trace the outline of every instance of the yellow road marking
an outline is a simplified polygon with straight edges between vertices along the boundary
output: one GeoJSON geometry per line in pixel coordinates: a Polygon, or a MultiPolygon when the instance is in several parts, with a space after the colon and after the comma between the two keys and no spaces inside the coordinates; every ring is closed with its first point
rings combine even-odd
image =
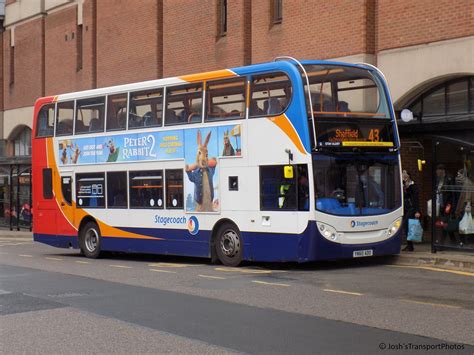
{"type": "Polygon", "coordinates": [[[473,277],[474,276],[474,272],[459,271],[453,270],[444,269],[433,267],[425,266],[421,266],[401,265],[386,265],[389,267],[407,268],[418,269],[433,271],[440,272],[452,273],[454,274],[473,277]]]}
{"type": "Polygon", "coordinates": [[[121,268],[131,269],[133,267],[121,265],[117,265],[111,264],[113,265],[109,265],[110,267],[121,268]]]}
{"type": "Polygon", "coordinates": [[[153,269],[149,269],[149,271],[157,272],[166,273],[172,273],[174,274],[178,272],[174,271],[166,270],[153,269]]]}
{"type": "Polygon", "coordinates": [[[62,261],[63,259],[51,257],[47,257],[45,258],[49,260],[62,261]]]}
{"type": "Polygon", "coordinates": [[[270,274],[273,272],[270,270],[263,270],[251,269],[235,268],[231,268],[219,267],[214,269],[217,271],[228,272],[248,273],[251,274],[270,274]]]}
{"type": "Polygon", "coordinates": [[[407,299],[400,299],[403,301],[418,304],[434,306],[438,307],[451,308],[458,308],[456,309],[462,308],[459,306],[449,305],[445,304],[435,303],[420,301],[411,300],[407,299]]]}
{"type": "Polygon", "coordinates": [[[23,257],[27,257],[31,258],[34,256],[25,254],[21,254],[18,256],[23,257]]]}
{"type": "Polygon", "coordinates": [[[323,291],[328,292],[344,294],[357,296],[361,296],[363,295],[362,293],[354,292],[344,291],[340,290],[328,289],[323,289],[323,291]]]}
{"type": "Polygon", "coordinates": [[[281,283],[275,283],[260,281],[256,280],[252,280],[253,283],[261,284],[266,285],[276,286],[285,287],[290,287],[290,285],[281,283]]]}
{"type": "Polygon", "coordinates": [[[75,261],[76,263],[85,264],[90,264],[90,262],[86,261],[75,261]]]}
{"type": "Polygon", "coordinates": [[[223,277],[214,276],[206,275],[200,275],[202,274],[198,275],[199,277],[211,279],[225,280],[227,278],[223,277]]]}
{"type": "Polygon", "coordinates": [[[172,263],[153,263],[148,265],[151,267],[156,267],[173,268],[184,268],[189,266],[191,266],[186,264],[172,263]]]}

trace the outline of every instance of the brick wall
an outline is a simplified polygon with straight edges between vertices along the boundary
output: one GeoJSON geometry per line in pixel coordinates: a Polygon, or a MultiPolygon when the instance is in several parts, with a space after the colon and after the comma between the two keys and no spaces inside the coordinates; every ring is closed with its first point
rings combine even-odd
{"type": "Polygon", "coordinates": [[[42,18],[37,18],[15,27],[14,83],[10,85],[10,55],[11,51],[10,42],[10,29],[3,33],[4,39],[3,43],[4,53],[4,65],[3,69],[4,75],[4,109],[11,109],[33,105],[37,97],[42,96],[42,72],[43,68],[42,47],[42,18]]]}
{"type": "Polygon", "coordinates": [[[246,31],[250,30],[245,24],[245,5],[250,6],[250,2],[243,0],[228,1],[227,18],[227,36],[217,38],[217,28],[218,4],[217,0],[202,0],[197,10],[195,0],[165,0],[163,4],[164,18],[164,40],[163,44],[164,54],[164,76],[182,75],[197,72],[239,66],[243,65],[245,54],[244,40],[246,31]]]}
{"type": "Polygon", "coordinates": [[[260,62],[270,60],[279,55],[290,55],[298,58],[315,59],[321,59],[365,53],[373,49],[373,45],[367,47],[367,24],[374,26],[373,17],[368,17],[368,9],[372,9],[374,5],[373,0],[353,0],[349,1],[303,1],[283,2],[283,20],[281,24],[272,25],[271,16],[271,1],[252,1],[252,62],[260,62]]]}
{"type": "Polygon", "coordinates": [[[378,44],[377,49],[382,50],[438,41],[467,36],[474,35],[474,1],[470,0],[399,0],[395,1],[391,0],[378,0],[378,27],[377,40],[378,44]]]}
{"type": "Polygon", "coordinates": [[[86,1],[83,9],[84,21],[82,30],[83,42],[82,50],[83,54],[83,62],[82,69],[78,71],[77,60],[78,49],[77,46],[78,37],[77,14],[77,6],[73,6],[57,12],[50,14],[46,17],[45,28],[45,46],[46,78],[45,85],[46,95],[52,95],[67,92],[84,90],[92,87],[92,45],[93,27],[91,11],[91,1],[86,1]]]}
{"type": "MultiPolygon", "coordinates": [[[[97,33],[97,86],[100,87],[146,80],[157,79],[161,64],[158,57],[158,13],[157,0],[142,0],[138,1],[124,0],[99,0],[97,4],[97,16],[98,20],[97,33]]],[[[174,20],[180,24],[183,20],[178,17],[174,20]]]]}

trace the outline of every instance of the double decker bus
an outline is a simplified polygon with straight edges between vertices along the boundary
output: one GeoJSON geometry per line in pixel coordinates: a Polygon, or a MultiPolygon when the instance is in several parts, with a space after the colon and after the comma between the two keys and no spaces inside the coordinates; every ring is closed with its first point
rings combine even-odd
{"type": "Polygon", "coordinates": [[[385,79],[379,70],[371,65],[321,61],[300,61],[286,56],[268,63],[65,94],[37,99],[34,112],[33,166],[34,240],[54,246],[79,248],[86,257],[97,258],[102,251],[149,253],[212,258],[230,266],[236,266],[243,260],[300,262],[394,254],[399,253],[401,244],[402,203],[399,140],[394,111],[385,79]]]}

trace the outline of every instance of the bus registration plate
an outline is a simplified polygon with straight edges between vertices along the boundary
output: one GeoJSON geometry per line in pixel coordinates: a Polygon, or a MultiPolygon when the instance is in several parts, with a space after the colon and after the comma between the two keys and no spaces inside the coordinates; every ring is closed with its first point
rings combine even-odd
{"type": "Polygon", "coordinates": [[[355,258],[360,257],[364,257],[373,256],[373,250],[371,249],[367,250],[361,250],[353,251],[353,257],[355,258]]]}

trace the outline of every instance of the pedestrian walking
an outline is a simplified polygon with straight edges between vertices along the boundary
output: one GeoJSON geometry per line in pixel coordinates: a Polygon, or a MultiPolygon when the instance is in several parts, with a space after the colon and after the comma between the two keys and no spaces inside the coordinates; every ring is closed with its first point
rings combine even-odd
{"type": "MultiPolygon", "coordinates": [[[[406,237],[408,238],[409,228],[409,220],[414,218],[419,220],[421,216],[419,205],[419,190],[417,184],[413,180],[411,174],[403,169],[402,176],[404,188],[404,229],[406,237]]],[[[414,251],[413,241],[407,239],[407,244],[403,251],[414,251]]]]}

